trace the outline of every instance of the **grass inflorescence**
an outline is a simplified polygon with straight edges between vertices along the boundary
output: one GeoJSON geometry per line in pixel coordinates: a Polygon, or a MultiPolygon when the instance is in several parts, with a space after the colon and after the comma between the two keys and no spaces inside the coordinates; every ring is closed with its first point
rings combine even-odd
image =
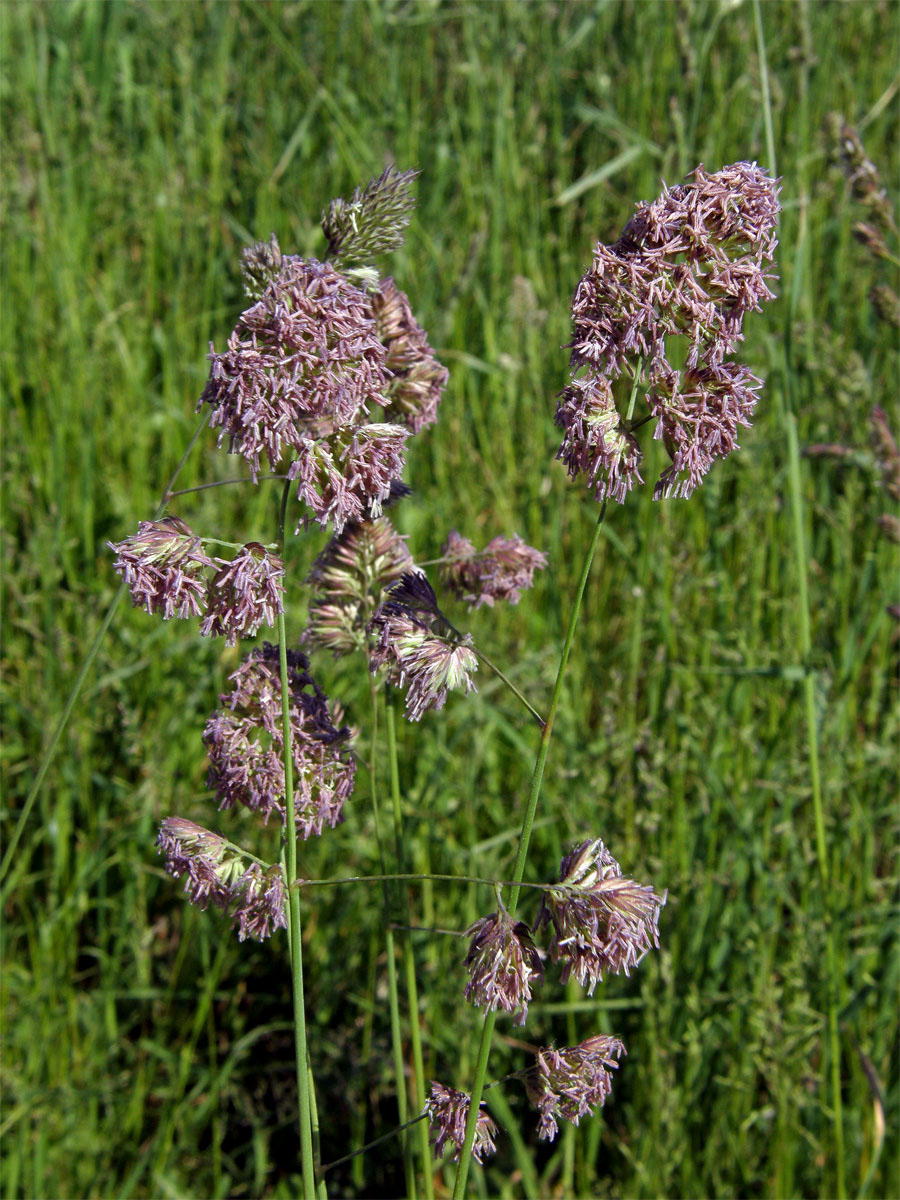
{"type": "MultiPolygon", "coordinates": [[[[659,946],[627,980],[534,990],[525,1031],[498,1017],[484,1095],[499,1148],[471,1171],[469,1189],[492,1195],[837,1195],[829,1009],[837,1029],[846,1191],[885,1195],[897,1173],[896,945],[897,549],[878,520],[897,511],[870,428],[876,402],[896,435],[896,335],[869,293],[897,283],[890,258],[875,258],[853,228],[872,219],[832,140],[846,121],[888,186],[897,177],[895,7],[762,5],[766,74],[751,4],[481,5],[16,4],[0,8],[4,69],[2,390],[4,397],[4,849],[73,682],[119,584],[106,547],[148,519],[198,424],[210,340],[220,350],[246,302],[240,251],[274,232],[284,251],[324,259],[320,213],[392,162],[419,168],[416,213],[389,265],[450,376],[436,429],[409,442],[411,498],[390,515],[419,560],[441,558],[451,529],[481,548],[512,530],[549,557],[520,604],[471,607],[442,593],[445,612],[546,716],[574,591],[595,530],[596,504],[557,462],[553,415],[565,378],[572,295],[598,240],[612,244],[638,201],[696,168],[767,157],[762,81],[768,79],[782,208],[776,303],[747,324],[739,359],[767,382],[740,452],[717,464],[690,500],[655,503],[643,488],[605,519],[552,735],[524,882],[553,882],[558,863],[587,836],[603,837],[628,875],[668,890],[659,946]],[[603,1111],[542,1144],[520,1079],[523,1047],[576,1047],[602,1031],[627,1046],[603,1111]],[[809,756],[809,727],[816,735],[830,896],[824,902],[809,756]],[[802,653],[797,599],[799,571],[807,578],[811,650],[802,653]],[[794,414],[800,457],[790,455],[784,413],[794,414]],[[848,454],[801,456],[826,443],[848,454]]],[[[3,875],[3,1195],[296,1195],[301,1185],[289,973],[284,959],[186,904],[152,849],[159,821],[175,812],[206,826],[214,815],[202,731],[243,651],[120,604],[3,875]]],[[[411,725],[393,713],[404,872],[512,881],[536,738],[535,722],[482,663],[476,691],[411,725]]],[[[310,888],[303,898],[303,967],[322,1164],[398,1126],[380,884],[310,888]]],[[[405,1072],[411,1071],[405,964],[415,961],[425,1078],[471,1088],[482,1015],[463,1001],[465,932],[498,906],[489,885],[402,880],[392,895],[405,1072]]],[[[355,746],[359,779],[341,827],[303,844],[297,874],[308,879],[379,875],[366,738],[355,746]]],[[[238,545],[272,539],[283,482],[264,480],[188,494],[175,511],[238,545]]],[[[395,1137],[324,1173],[330,1195],[400,1195],[408,1185],[395,1137]]],[[[316,657],[316,679],[364,724],[371,704],[368,680],[325,652],[316,657]]],[[[178,490],[241,473],[206,433],[178,476],[178,490]]],[[[396,864],[387,711],[378,715],[381,840],[396,864]]],[[[286,576],[303,578],[330,538],[312,526],[285,544],[286,576]]],[[[219,813],[235,844],[258,834],[253,813],[219,813]]],[[[644,439],[644,478],[656,479],[669,463],[664,446],[644,439]]],[[[514,916],[533,924],[541,893],[524,888],[514,916]]],[[[266,863],[279,859],[274,824],[256,845],[266,863]]],[[[453,1188],[449,1159],[436,1188],[453,1188]]],[[[421,1163],[412,1129],[407,1162],[421,1163]]]]}

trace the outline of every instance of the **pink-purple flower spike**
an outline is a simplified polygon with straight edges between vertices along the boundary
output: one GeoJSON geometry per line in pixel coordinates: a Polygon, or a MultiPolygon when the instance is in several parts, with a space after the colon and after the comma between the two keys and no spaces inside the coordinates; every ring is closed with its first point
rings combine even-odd
{"type": "MultiPolygon", "coordinates": [[[[430,1139],[435,1159],[441,1158],[448,1143],[453,1147],[453,1160],[458,1161],[465,1137],[465,1131],[470,1105],[470,1098],[465,1093],[433,1081],[430,1095],[424,1110],[429,1122],[430,1139]]],[[[484,1157],[496,1151],[495,1140],[498,1131],[495,1123],[485,1111],[481,1110],[478,1116],[472,1154],[476,1162],[481,1163],[484,1157]]]]}
{"type": "Polygon", "coordinates": [[[617,1068],[618,1060],[625,1051],[623,1044],[614,1037],[598,1035],[574,1047],[541,1049],[537,1054],[535,1065],[525,1077],[526,1089],[530,1101],[540,1112],[539,1135],[540,1140],[554,1140],[558,1131],[558,1119],[564,1119],[577,1126],[581,1118],[603,1105],[610,1094],[612,1086],[611,1071],[617,1068]]]}
{"type": "Polygon", "coordinates": [[[596,246],[593,263],[578,285],[573,302],[572,378],[557,405],[556,422],[564,431],[559,455],[573,478],[584,473],[597,499],[621,501],[640,478],[641,453],[634,432],[640,418],[622,412],[635,385],[645,384],[645,402],[673,462],[655,486],[654,497],[690,495],[716,460],[736,449],[738,429],[749,426],[761,381],[729,360],[742,338],[743,316],[774,296],[769,287],[779,208],[777,184],[755,163],[739,162],[710,174],[700,165],[684,184],[667,189],[651,204],[641,204],[616,243],[596,246]],[[683,371],[668,361],[668,339],[686,339],[683,371]]]}
{"type": "MultiPolygon", "coordinates": [[[[232,677],[233,691],[220,696],[221,708],[208,720],[203,736],[210,758],[208,786],[215,791],[221,809],[240,804],[268,819],[273,812],[285,820],[281,686],[278,647],[267,643],[250,653],[232,677]]],[[[289,708],[295,787],[295,820],[298,834],[304,838],[320,833],[325,825],[333,827],[343,819],[343,807],[353,788],[356,764],[348,749],[349,729],[336,727],[336,712],[308,672],[309,662],[299,651],[288,651],[289,708]]]]}
{"type": "Polygon", "coordinates": [[[564,983],[573,974],[591,995],[605,972],[630,974],[652,947],[659,947],[658,922],[659,912],[666,901],[666,894],[658,895],[651,886],[644,886],[623,875],[619,865],[600,840],[584,841],[561,861],[558,884],[546,891],[535,928],[551,925],[550,955],[554,962],[562,963],[561,977],[564,983]]]}

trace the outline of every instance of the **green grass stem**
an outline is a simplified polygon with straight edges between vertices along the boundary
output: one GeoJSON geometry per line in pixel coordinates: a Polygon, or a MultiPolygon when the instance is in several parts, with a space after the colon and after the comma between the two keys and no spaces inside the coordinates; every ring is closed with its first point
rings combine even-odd
{"type": "Polygon", "coordinates": [[[392,893],[389,885],[392,879],[386,870],[386,856],[376,771],[379,747],[378,732],[378,692],[374,677],[370,676],[369,683],[371,702],[371,757],[369,767],[371,797],[376,840],[382,872],[382,890],[384,911],[385,941],[392,1053],[400,1131],[401,1146],[407,1195],[414,1200],[417,1193],[415,1167],[409,1132],[409,1111],[397,975],[392,893]]]}
{"type": "MultiPolygon", "coordinates": [[[[288,921],[292,987],[296,1075],[298,1094],[298,1120],[304,1193],[304,1200],[316,1200],[317,1191],[313,1142],[310,1091],[311,1072],[307,1038],[302,949],[302,932],[299,888],[295,886],[297,879],[297,836],[295,814],[289,683],[285,616],[283,608],[278,617],[279,656],[281,687],[283,754],[285,785],[285,859],[287,871],[288,921]]],[[[283,491],[279,519],[279,540],[284,554],[286,509],[291,485],[286,481],[283,491]]]]}
{"type": "MultiPolygon", "coordinates": [[[[425,1104],[425,1077],[420,1022],[421,1020],[413,945],[409,931],[414,927],[408,891],[403,888],[407,927],[401,933],[400,941],[404,967],[412,1051],[414,1096],[416,1112],[421,1115],[425,1104]]],[[[400,871],[404,871],[406,858],[400,788],[396,725],[396,698],[394,690],[389,684],[386,689],[386,722],[396,860],[400,871]]],[[[433,1160],[427,1123],[421,1121],[415,1128],[422,1169],[424,1190],[428,1200],[434,1200],[433,1160]]]]}
{"type": "MultiPolygon", "coordinates": [[[[808,223],[805,216],[806,194],[805,178],[800,178],[800,192],[802,205],[799,232],[796,241],[784,344],[785,360],[783,400],[781,406],[788,460],[788,481],[791,500],[791,529],[797,587],[797,612],[801,661],[805,669],[802,682],[806,723],[809,774],[813,806],[817,862],[821,886],[821,902],[825,923],[825,956],[828,1053],[826,1057],[826,1088],[830,1080],[831,1110],[836,1197],[845,1200],[846,1191],[839,1021],[840,987],[835,939],[835,910],[827,841],[819,755],[819,724],[816,699],[816,675],[812,661],[812,628],[808,581],[808,555],[804,530],[806,515],[793,387],[795,373],[791,360],[792,330],[798,314],[808,223]]],[[[760,0],[754,0],[754,17],[760,65],[761,85],[770,171],[777,176],[777,167],[765,38],[760,0]]],[[[804,77],[801,97],[805,100],[807,90],[804,77]]]]}
{"type": "MultiPolygon", "coordinates": [[[[546,722],[542,729],[526,808],[519,837],[508,911],[511,916],[515,913],[522,881],[554,723],[562,692],[565,675],[585,591],[607,507],[605,501],[601,506],[584,562],[574,599],[546,722]]],[[[474,1075],[464,1142],[460,1155],[453,1191],[454,1200],[463,1200],[487,1070],[496,1015],[492,1010],[485,1014],[474,1075]]]]}

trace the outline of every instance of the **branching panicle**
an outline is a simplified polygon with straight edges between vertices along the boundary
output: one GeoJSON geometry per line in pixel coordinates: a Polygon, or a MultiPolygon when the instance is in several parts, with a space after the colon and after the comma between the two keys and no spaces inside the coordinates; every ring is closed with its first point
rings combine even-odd
{"type": "Polygon", "coordinates": [[[597,245],[592,266],[579,283],[573,302],[572,379],[558,403],[555,422],[565,431],[559,454],[573,477],[584,473],[600,502],[608,497],[620,502],[640,477],[641,454],[631,427],[620,413],[613,384],[620,376],[636,382],[643,366],[649,383],[646,401],[673,461],[656,486],[654,497],[691,494],[715,461],[737,448],[737,429],[749,426],[761,381],[728,360],[742,339],[743,316],[774,296],[769,287],[779,209],[777,185],[755,163],[739,162],[710,174],[700,165],[685,184],[666,189],[653,204],[640,204],[616,244],[597,245]],[[686,338],[684,375],[668,362],[667,338],[686,338]]]}
{"type": "Polygon", "coordinates": [[[424,575],[412,572],[406,574],[388,590],[387,598],[378,608],[369,624],[369,632],[376,641],[370,657],[370,667],[373,673],[385,666],[388,682],[406,689],[406,715],[409,720],[417,722],[427,710],[442,710],[449,690],[477,691],[471,677],[479,667],[476,656],[470,648],[471,638],[457,633],[438,607],[434,592],[424,575]]]}
{"type": "Polygon", "coordinates": [[[129,588],[133,605],[143,607],[149,614],[160,613],[165,619],[197,617],[202,611],[206,589],[205,572],[214,565],[212,561],[203,551],[201,541],[183,520],[172,515],[156,521],[140,522],[138,531],[120,543],[107,543],[116,553],[115,568],[129,588]]]}
{"type": "Polygon", "coordinates": [[[335,429],[365,422],[368,404],[386,405],[386,352],[377,335],[367,295],[327,263],[286,256],[277,275],[266,288],[258,302],[242,313],[223,354],[210,350],[210,376],[198,406],[209,404],[212,409],[211,426],[220,428],[219,443],[227,439],[229,451],[243,456],[256,480],[264,458],[274,472],[287,457],[308,455],[319,438],[326,438],[335,429]]]}

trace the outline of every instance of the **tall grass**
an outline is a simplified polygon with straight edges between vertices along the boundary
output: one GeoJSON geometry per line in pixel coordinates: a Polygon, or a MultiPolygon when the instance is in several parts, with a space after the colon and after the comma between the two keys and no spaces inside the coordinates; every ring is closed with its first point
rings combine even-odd
{"type": "MultiPolygon", "coordinates": [[[[570,295],[597,239],[616,235],[634,204],[696,165],[766,157],[760,62],[751,6],[708,4],[129,4],[84,2],[0,6],[3,120],[2,384],[4,399],[4,840],[9,840],[47,740],[116,586],[106,545],[148,515],[194,429],[209,339],[221,345],[241,304],[238,256],[244,242],[274,230],[287,250],[318,254],[320,207],[394,161],[421,168],[418,215],[393,269],[452,376],[437,429],[414,444],[408,475],[417,499],[396,517],[419,557],[433,557],[449,527],[487,537],[516,530],[554,564],[517,609],[473,615],[476,639],[540,708],[549,696],[567,611],[596,518],[554,462],[553,396],[564,384],[570,295]]],[[[896,342],[867,301],[875,268],[852,237],[853,203],[827,156],[824,119],[835,108],[857,126],[886,181],[897,179],[897,7],[890,4],[762,5],[778,172],[783,176],[779,304],[748,326],[743,359],[768,379],[755,427],[689,502],[652,505],[647,495],[608,515],[557,720],[530,862],[552,863],[581,836],[603,835],[629,870],[669,888],[661,954],[588,1000],[576,987],[532,1005],[528,1037],[569,1043],[604,1028],[630,1048],[604,1113],[544,1148],[514,1090],[487,1093],[504,1135],[498,1159],[471,1174],[470,1189],[488,1195],[831,1195],[837,1191],[826,1013],[836,997],[847,1191],[889,1195],[897,1178],[896,930],[897,636],[886,606],[898,600],[896,551],[875,524],[888,502],[867,454],[869,409],[896,397],[896,342]],[[795,560],[789,452],[780,415],[791,397],[800,442],[841,442],[860,451],[851,462],[800,461],[803,567],[795,560]],[[831,897],[822,905],[808,755],[807,671],[811,671],[831,897]],[[797,601],[800,569],[808,579],[812,651],[802,662],[797,601]],[[829,919],[838,976],[825,967],[829,919]]],[[[298,1189],[289,979],[263,949],[237,943],[182,903],[151,848],[160,816],[206,812],[202,727],[238,654],[122,607],[104,641],[4,880],[2,1195],[290,1196],[298,1189]]],[[[477,693],[398,737],[407,870],[510,878],[533,734],[487,677],[477,693]]],[[[396,1125],[380,908],[375,894],[328,887],[305,915],[304,972],[325,1161],[396,1125]]],[[[462,930],[484,911],[485,896],[470,886],[411,890],[426,1073],[466,1088],[474,1073],[480,1015],[460,1003],[462,942],[433,930],[462,930]]],[[[377,873],[378,853],[362,778],[344,827],[303,847],[305,877],[377,873]]],[[[250,540],[274,526],[279,495],[265,485],[194,493],[177,511],[250,540]]],[[[327,1174],[331,1195],[399,1195],[405,1184],[397,1140],[327,1174]]],[[[178,480],[186,488],[232,471],[205,440],[178,480]]],[[[368,703],[365,686],[324,658],[316,669],[362,715],[368,703]]],[[[521,1065],[521,1050],[498,1037],[489,1068],[494,1079],[521,1065]]],[[[312,562],[324,539],[314,532],[290,546],[293,573],[312,562]]]]}

